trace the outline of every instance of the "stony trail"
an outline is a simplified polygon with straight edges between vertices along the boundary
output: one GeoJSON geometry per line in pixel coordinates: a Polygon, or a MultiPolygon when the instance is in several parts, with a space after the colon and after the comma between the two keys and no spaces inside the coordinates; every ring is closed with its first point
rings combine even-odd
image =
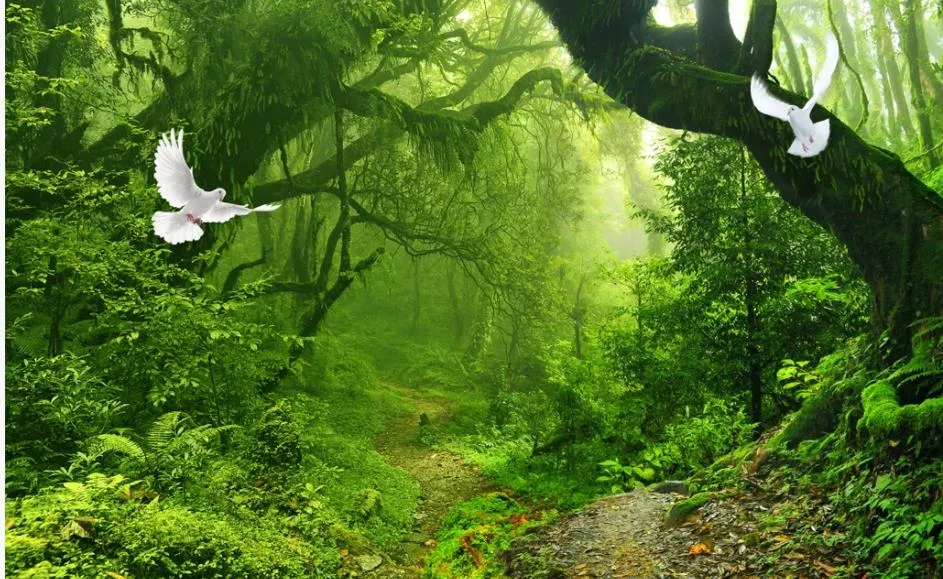
{"type": "MultiPolygon", "coordinates": [[[[505,577],[526,579],[549,578],[655,579],[674,578],[754,578],[769,576],[760,560],[782,549],[782,560],[792,576],[812,578],[833,576],[836,563],[825,553],[802,552],[792,546],[788,528],[768,528],[761,522],[765,512],[775,516],[779,508],[773,496],[762,498],[751,493],[721,492],[683,519],[668,523],[666,513],[683,495],[641,489],[602,498],[520,538],[501,557],[505,577]]],[[[353,576],[375,578],[422,578],[426,554],[435,546],[435,535],[444,516],[454,505],[494,489],[480,472],[457,456],[421,443],[419,422],[424,414],[431,426],[451,420],[450,401],[434,393],[391,386],[411,403],[413,412],[391,424],[375,441],[375,448],[391,466],[409,473],[420,486],[419,506],[414,514],[414,527],[405,540],[374,566],[353,576]]]]}
{"type": "Polygon", "coordinates": [[[514,547],[505,557],[509,576],[516,578],[547,577],[638,578],[700,578],[752,576],[743,560],[742,541],[738,533],[728,533],[724,530],[735,525],[737,510],[735,506],[723,503],[708,504],[685,520],[672,525],[665,521],[666,511],[681,495],[656,493],[641,489],[632,492],[615,495],[601,499],[548,527],[540,529],[514,547]]]}

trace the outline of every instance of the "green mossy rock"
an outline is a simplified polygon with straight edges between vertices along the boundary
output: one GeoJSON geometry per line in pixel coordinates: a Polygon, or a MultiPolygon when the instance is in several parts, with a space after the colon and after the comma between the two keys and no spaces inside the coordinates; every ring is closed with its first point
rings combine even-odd
{"type": "Polygon", "coordinates": [[[694,495],[686,499],[676,502],[669,511],[666,517],[667,523],[676,523],[681,521],[689,515],[697,510],[713,498],[714,493],[706,492],[702,492],[694,495]]]}

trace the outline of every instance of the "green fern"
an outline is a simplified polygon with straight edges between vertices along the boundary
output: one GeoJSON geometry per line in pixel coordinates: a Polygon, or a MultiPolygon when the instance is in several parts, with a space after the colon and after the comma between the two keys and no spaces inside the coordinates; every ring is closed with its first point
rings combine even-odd
{"type": "Polygon", "coordinates": [[[932,340],[935,335],[937,340],[937,347],[940,347],[940,340],[943,339],[943,316],[936,316],[917,320],[914,324],[918,329],[914,336],[915,340],[932,340]]]}
{"type": "Polygon", "coordinates": [[[928,395],[933,396],[941,393],[943,389],[943,315],[919,320],[914,325],[919,329],[915,332],[914,339],[913,357],[891,374],[890,379],[901,385],[916,383],[930,384],[928,395]]]}
{"type": "Polygon", "coordinates": [[[932,380],[938,380],[937,384],[931,387],[929,394],[931,396],[939,393],[943,384],[943,365],[939,361],[929,357],[915,356],[906,364],[894,372],[890,377],[891,380],[895,380],[899,386],[919,382],[928,382],[932,380]]]}
{"type": "Polygon", "coordinates": [[[165,452],[167,448],[183,431],[183,424],[188,418],[181,412],[177,411],[173,411],[164,414],[157,419],[151,427],[147,435],[147,445],[150,452],[161,453],[165,452]]]}
{"type": "Polygon", "coordinates": [[[163,449],[165,453],[172,456],[177,454],[181,451],[187,451],[194,453],[204,451],[209,443],[219,437],[222,433],[234,430],[240,427],[236,425],[226,425],[217,427],[213,427],[209,425],[202,425],[182,432],[175,438],[168,443],[163,449]]]}
{"type": "Polygon", "coordinates": [[[109,452],[113,452],[124,455],[136,461],[143,463],[147,457],[142,447],[132,440],[124,436],[115,434],[101,434],[93,438],[93,442],[90,446],[90,454],[94,454],[101,455],[109,452]]]}

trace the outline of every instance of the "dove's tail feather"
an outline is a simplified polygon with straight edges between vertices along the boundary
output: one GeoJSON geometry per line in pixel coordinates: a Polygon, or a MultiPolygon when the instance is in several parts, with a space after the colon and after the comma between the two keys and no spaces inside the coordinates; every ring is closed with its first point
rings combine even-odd
{"type": "Polygon", "coordinates": [[[152,218],[155,234],[171,244],[177,244],[185,242],[199,240],[204,231],[195,223],[187,219],[186,213],[182,211],[174,212],[167,212],[159,211],[154,213],[152,218]]]}
{"type": "Polygon", "coordinates": [[[269,212],[274,211],[280,207],[280,204],[264,204],[256,207],[251,210],[258,212],[269,212]]]}
{"type": "Polygon", "coordinates": [[[811,157],[820,153],[826,148],[830,133],[830,124],[828,119],[813,124],[813,128],[809,142],[804,142],[797,137],[793,142],[787,152],[793,155],[801,157],[811,157]]]}

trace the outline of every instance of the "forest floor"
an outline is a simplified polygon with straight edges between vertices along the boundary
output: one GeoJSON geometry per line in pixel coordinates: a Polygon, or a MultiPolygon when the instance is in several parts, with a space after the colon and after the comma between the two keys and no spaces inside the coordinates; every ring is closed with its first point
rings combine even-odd
{"type": "Polygon", "coordinates": [[[603,498],[572,514],[521,539],[503,557],[507,577],[515,578],[558,578],[565,577],[608,578],[747,578],[774,577],[831,578],[845,561],[835,547],[843,535],[826,505],[808,497],[775,491],[757,481],[757,487],[751,490],[733,489],[687,498],[678,494],[665,494],[642,489],[603,498]],[[691,506],[669,523],[666,516],[674,504],[676,511],[683,501],[691,506]]]}
{"type": "MultiPolygon", "coordinates": [[[[775,576],[830,577],[842,562],[821,543],[811,547],[798,537],[810,533],[826,538],[841,536],[830,524],[827,509],[814,519],[793,519],[796,496],[780,491],[782,481],[753,479],[753,490],[729,489],[706,497],[669,523],[666,516],[672,506],[689,499],[681,494],[655,492],[643,489],[602,498],[545,526],[534,528],[514,542],[509,551],[500,556],[505,576],[515,578],[702,578],[775,576]]],[[[495,489],[481,472],[455,454],[424,444],[421,439],[421,416],[425,415],[430,425],[440,425],[452,419],[451,401],[432,392],[389,386],[409,401],[413,412],[391,423],[375,440],[375,448],[389,465],[406,472],[419,484],[419,504],[413,515],[413,527],[404,540],[382,557],[376,556],[348,561],[349,576],[376,578],[422,578],[426,557],[436,545],[436,534],[445,515],[458,504],[495,489]]]]}
{"type": "Polygon", "coordinates": [[[533,577],[535,572],[544,577],[604,577],[608,578],[715,577],[737,576],[746,570],[737,533],[731,532],[737,518],[737,507],[728,503],[709,503],[677,524],[667,524],[664,518],[670,505],[682,497],[678,495],[656,493],[641,489],[632,492],[606,497],[519,542],[505,557],[508,564],[508,575],[512,577],[533,577]]]}
{"type": "Polygon", "coordinates": [[[392,556],[396,563],[383,564],[364,576],[377,578],[396,577],[421,577],[424,565],[424,558],[435,545],[436,532],[442,519],[453,506],[489,490],[488,480],[477,469],[454,454],[430,447],[420,440],[420,421],[423,413],[428,419],[431,426],[449,421],[452,413],[449,400],[430,392],[393,386],[392,388],[407,399],[414,409],[411,414],[392,423],[376,440],[375,447],[389,465],[407,472],[418,482],[420,488],[419,505],[413,516],[416,525],[392,556]]]}

